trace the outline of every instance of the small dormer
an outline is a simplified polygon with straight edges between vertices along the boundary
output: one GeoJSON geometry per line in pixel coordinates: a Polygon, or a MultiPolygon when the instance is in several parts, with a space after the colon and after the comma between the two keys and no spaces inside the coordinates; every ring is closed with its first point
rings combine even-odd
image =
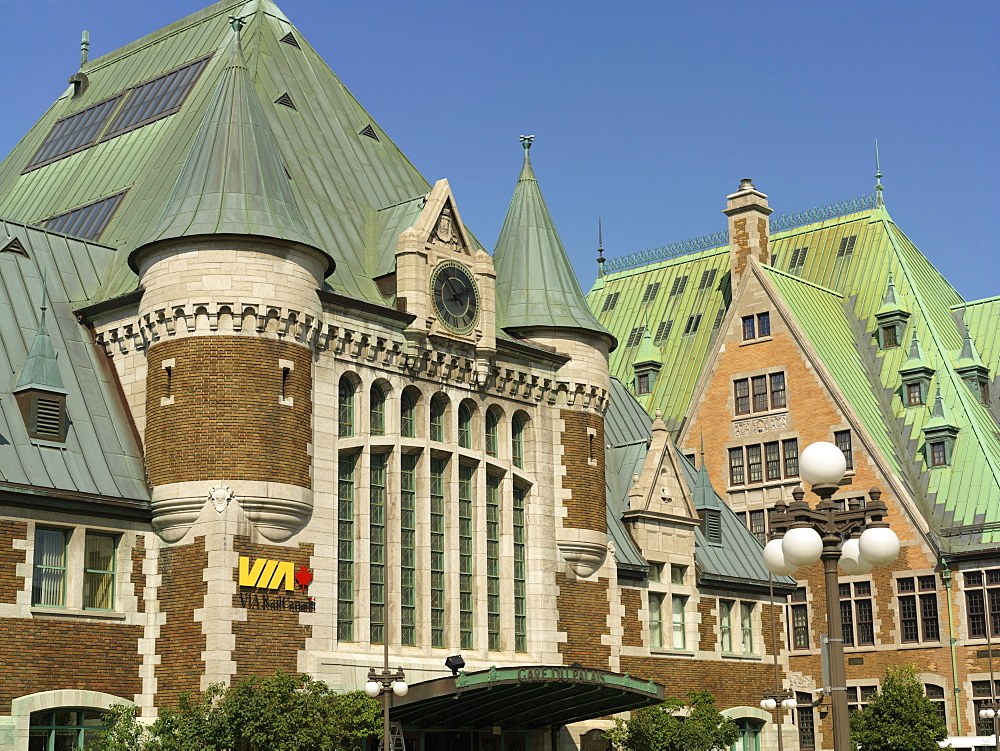
{"type": "Polygon", "coordinates": [[[955,442],[960,429],[953,421],[944,404],[940,389],[937,393],[930,420],[926,423],[922,430],[925,440],[926,461],[929,468],[951,466],[955,442]]]}
{"type": "Polygon", "coordinates": [[[902,341],[902,337],[910,314],[897,295],[892,274],[890,272],[887,288],[884,296],[882,305],[875,315],[878,325],[877,337],[880,349],[884,350],[899,347],[902,341]]]}
{"type": "Polygon", "coordinates": [[[656,378],[662,366],[660,350],[653,344],[648,327],[645,326],[640,346],[632,365],[634,373],[634,393],[640,398],[652,393],[656,378]]]}
{"type": "Polygon", "coordinates": [[[989,404],[989,369],[982,361],[966,327],[962,349],[955,364],[955,370],[977,398],[980,403],[989,404]]]}
{"type": "Polygon", "coordinates": [[[930,381],[936,371],[924,354],[919,342],[916,331],[914,331],[912,337],[907,358],[899,369],[902,386],[902,398],[904,407],[912,407],[926,405],[928,397],[930,381]]]}
{"type": "Polygon", "coordinates": [[[55,353],[47,329],[45,317],[45,307],[43,302],[41,320],[13,393],[29,436],[34,441],[48,441],[59,443],[65,441],[68,423],[66,413],[66,392],[60,373],[55,353]]]}

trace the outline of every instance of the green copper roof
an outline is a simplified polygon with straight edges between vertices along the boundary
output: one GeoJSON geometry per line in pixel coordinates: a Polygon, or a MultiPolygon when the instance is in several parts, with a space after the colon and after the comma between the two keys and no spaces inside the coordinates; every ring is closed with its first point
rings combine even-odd
{"type": "Polygon", "coordinates": [[[933,373],[935,369],[929,360],[925,355],[923,349],[920,344],[916,329],[914,329],[907,357],[900,368],[900,373],[907,373],[919,371],[925,371],[933,373]]]}
{"type": "Polygon", "coordinates": [[[254,88],[243,56],[238,31],[233,38],[233,50],[228,64],[224,69],[159,222],[143,240],[142,244],[178,237],[215,234],[254,235],[316,246],[317,242],[305,227],[291,188],[290,180],[280,159],[275,139],[254,88]]]}
{"type": "MultiPolygon", "coordinates": [[[[370,242],[373,215],[384,208],[426,193],[431,187],[315,51],[304,36],[271,0],[224,0],[92,61],[83,68],[90,86],[76,99],[67,88],[0,165],[0,216],[31,224],[126,190],[99,242],[119,249],[91,301],[113,297],[135,289],[137,280],[126,259],[163,217],[196,139],[220,136],[202,130],[222,80],[230,77],[250,84],[260,106],[251,113],[253,132],[234,133],[249,150],[266,127],[273,135],[279,165],[266,157],[268,186],[254,186],[237,223],[276,224],[282,232],[309,233],[314,244],[334,258],[336,269],[327,281],[334,291],[380,304],[387,303],[373,281],[372,269],[393,269],[395,244],[370,242]],[[22,172],[56,121],[205,56],[211,57],[188,95],[175,113],[107,139],[100,133],[91,146],[39,168],[22,172]],[[228,71],[233,36],[228,16],[246,17],[241,35],[246,70],[228,71]],[[281,196],[280,204],[260,204],[260,195],[281,196]],[[302,223],[293,222],[292,205],[297,206],[302,223]],[[298,46],[280,41],[291,32],[298,46]],[[286,169],[290,179],[283,188],[280,180],[286,169]],[[252,212],[267,213],[265,223],[252,212]],[[290,100],[295,109],[278,102],[290,100]]],[[[198,198],[198,211],[209,207],[198,198]]]]}
{"type": "Polygon", "coordinates": [[[8,221],[0,221],[0,236],[16,238],[26,254],[0,253],[0,371],[9,375],[0,379],[0,489],[17,493],[32,492],[50,496],[64,492],[131,501],[135,507],[147,509],[149,495],[140,447],[104,351],[95,345],[90,332],[76,320],[74,309],[98,290],[102,273],[114,259],[114,249],[8,221]],[[64,442],[56,446],[31,440],[16,400],[10,396],[14,391],[32,387],[64,394],[68,425],[64,442]],[[36,302],[44,296],[47,300],[43,316],[36,302]]]}
{"type": "MultiPolygon", "coordinates": [[[[986,367],[1000,368],[1000,332],[997,326],[1000,297],[967,304],[892,220],[882,206],[774,233],[771,238],[772,264],[764,272],[881,453],[929,523],[944,550],[956,552],[985,545],[1000,546],[1000,426],[991,410],[949,365],[961,356],[965,329],[986,367]],[[917,334],[920,361],[933,371],[931,394],[941,393],[942,405],[959,431],[948,466],[927,469],[923,429],[932,419],[932,405],[905,405],[899,370],[910,367],[913,335],[917,334]],[[875,336],[892,274],[890,307],[907,312],[901,341],[912,345],[880,349],[875,336]]],[[[620,341],[627,341],[634,328],[648,325],[664,364],[644,405],[650,410],[660,408],[669,427],[677,434],[717,335],[713,324],[729,306],[728,247],[718,247],[604,275],[587,298],[601,320],[620,341]],[[649,291],[658,282],[658,293],[649,291]]],[[[638,345],[620,348],[611,355],[612,372],[630,384],[638,345]]]]}
{"type": "Polygon", "coordinates": [[[43,300],[38,328],[13,393],[35,389],[63,394],[67,393],[60,373],[57,359],[47,329],[45,316],[47,305],[46,301],[47,291],[43,285],[43,300]]]}
{"type": "Polygon", "coordinates": [[[513,328],[536,326],[585,329],[603,334],[609,333],[596,319],[588,306],[531,167],[529,152],[531,140],[524,140],[524,163],[493,256],[496,271],[497,316],[500,327],[513,328]]]}

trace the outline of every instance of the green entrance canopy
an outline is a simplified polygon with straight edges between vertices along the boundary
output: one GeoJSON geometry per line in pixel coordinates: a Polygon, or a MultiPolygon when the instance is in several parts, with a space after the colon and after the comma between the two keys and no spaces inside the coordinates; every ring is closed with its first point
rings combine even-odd
{"type": "Polygon", "coordinates": [[[394,697],[390,715],[392,721],[401,723],[405,730],[489,730],[497,725],[506,731],[532,729],[545,726],[557,726],[608,715],[662,702],[664,698],[663,688],[649,681],[642,681],[624,675],[574,666],[533,666],[498,668],[440,678],[411,685],[406,697],[394,697]]]}

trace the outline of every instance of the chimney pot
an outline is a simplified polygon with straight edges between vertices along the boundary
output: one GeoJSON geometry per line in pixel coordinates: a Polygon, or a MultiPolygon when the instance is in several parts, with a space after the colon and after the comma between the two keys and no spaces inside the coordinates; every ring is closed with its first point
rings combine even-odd
{"type": "Polygon", "coordinates": [[[740,180],[740,185],[738,191],[753,190],[755,189],[751,178],[745,178],[740,180]]]}

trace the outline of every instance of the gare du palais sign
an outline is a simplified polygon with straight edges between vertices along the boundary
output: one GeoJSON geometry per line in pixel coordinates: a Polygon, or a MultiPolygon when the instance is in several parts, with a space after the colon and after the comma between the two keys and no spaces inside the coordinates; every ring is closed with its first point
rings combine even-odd
{"type": "Polygon", "coordinates": [[[314,577],[309,568],[303,565],[296,571],[295,563],[262,558],[252,559],[247,556],[239,556],[239,607],[250,609],[302,612],[315,612],[316,608],[315,598],[309,597],[307,593],[308,587],[314,577]]]}

